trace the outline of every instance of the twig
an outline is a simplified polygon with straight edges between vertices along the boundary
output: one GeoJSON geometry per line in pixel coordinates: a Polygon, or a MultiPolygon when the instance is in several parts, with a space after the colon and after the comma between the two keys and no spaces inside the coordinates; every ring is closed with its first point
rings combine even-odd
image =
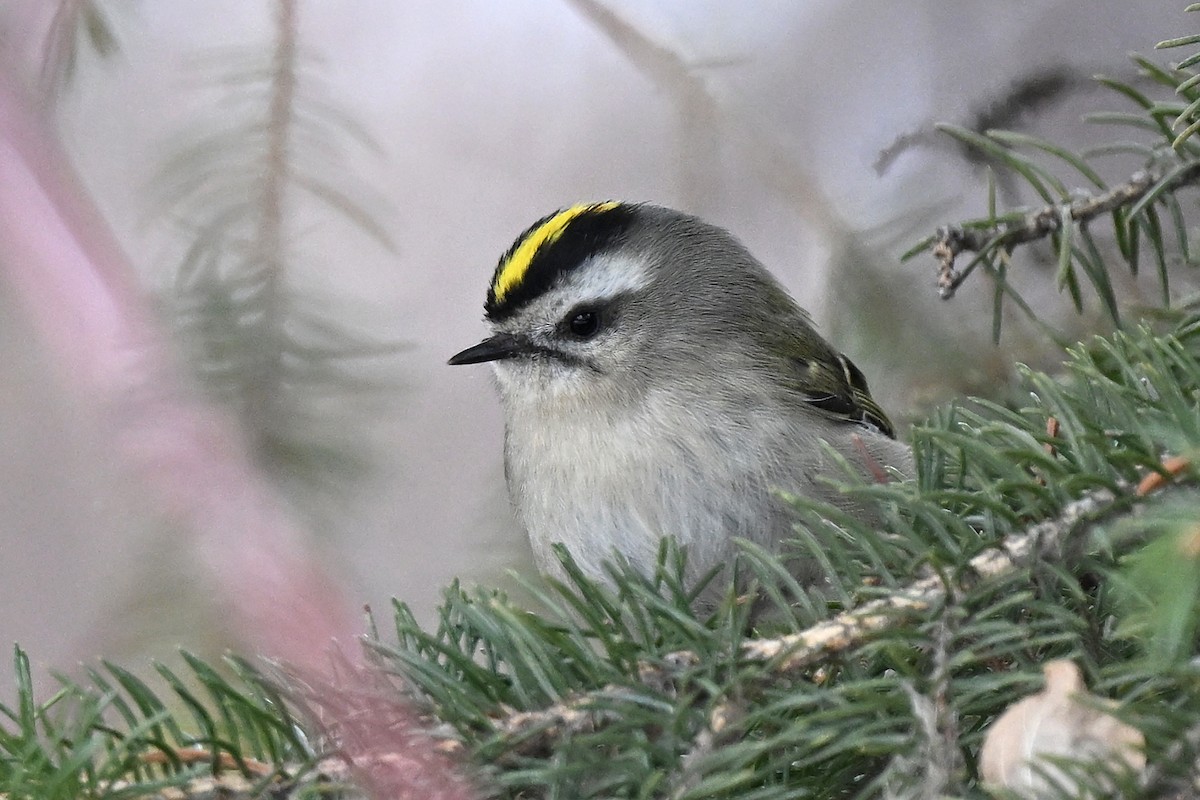
{"type": "MultiPolygon", "coordinates": [[[[775,674],[786,674],[801,670],[826,657],[855,647],[873,634],[896,627],[910,614],[923,612],[943,601],[947,592],[946,582],[939,576],[931,576],[917,581],[893,595],[869,602],[858,609],[846,612],[801,632],[771,639],[751,640],[743,643],[742,656],[745,660],[774,662],[775,674]]],[[[1089,522],[1110,509],[1118,498],[1109,490],[1099,490],[1068,504],[1058,517],[1037,524],[1026,530],[1008,537],[998,547],[982,552],[967,563],[976,576],[986,579],[1008,574],[1030,563],[1043,553],[1057,551],[1082,523],[1089,522]]]]}
{"type": "Polygon", "coordinates": [[[253,378],[245,387],[246,414],[258,451],[264,451],[277,423],[284,357],[283,335],[286,293],[285,194],[293,168],[291,146],[296,114],[294,109],[297,86],[297,54],[299,31],[297,0],[276,0],[276,41],[272,61],[266,124],[266,147],[262,164],[261,192],[257,200],[258,217],[252,245],[257,283],[256,290],[263,299],[263,312],[257,326],[261,335],[254,338],[256,364],[253,378]]]}
{"type": "Polygon", "coordinates": [[[232,752],[222,751],[215,752],[206,748],[196,747],[184,747],[150,751],[140,756],[138,760],[145,765],[169,765],[176,763],[187,765],[202,763],[211,763],[216,771],[240,771],[261,777],[270,775],[275,772],[275,768],[259,759],[235,757],[232,752]]]}
{"type": "Polygon", "coordinates": [[[707,723],[694,738],[691,747],[680,757],[681,775],[670,795],[673,800],[684,797],[698,785],[703,777],[701,766],[706,758],[724,744],[736,738],[743,731],[741,723],[746,714],[745,708],[738,701],[720,702],[710,713],[707,723]]]}
{"type": "MultiPolygon", "coordinates": [[[[344,800],[369,800],[368,795],[354,784],[351,768],[342,759],[328,758],[320,761],[310,769],[298,764],[289,764],[272,769],[273,776],[247,775],[236,769],[228,768],[210,775],[198,775],[178,785],[143,789],[141,784],[123,780],[99,782],[95,787],[101,795],[137,798],[141,800],[251,800],[267,797],[277,800],[299,800],[303,798],[335,796],[344,800]]],[[[206,751],[196,750],[206,761],[213,756],[206,751]]],[[[10,800],[8,795],[0,792],[0,800],[10,800]]]]}
{"type": "Polygon", "coordinates": [[[611,699],[629,696],[628,689],[611,683],[599,690],[578,695],[540,710],[525,712],[513,711],[510,715],[493,720],[496,732],[513,742],[506,750],[506,756],[536,756],[548,754],[556,743],[577,734],[590,733],[617,719],[617,715],[611,708],[611,699]]]}
{"type": "MultiPolygon", "coordinates": [[[[987,100],[983,106],[974,109],[960,125],[981,135],[991,129],[1013,129],[1021,124],[1022,119],[1060,100],[1063,95],[1093,83],[1075,70],[1061,65],[1040,69],[1015,81],[1000,94],[987,100]]],[[[946,136],[930,123],[916,130],[900,135],[878,155],[872,167],[878,175],[885,175],[897,158],[916,147],[957,147],[967,161],[981,163],[978,149],[946,136]]]]}
{"type": "MultiPolygon", "coordinates": [[[[797,633],[774,638],[747,640],[740,645],[741,660],[768,664],[767,680],[795,675],[820,661],[856,647],[875,634],[904,625],[913,614],[924,612],[944,601],[948,586],[942,576],[930,576],[915,582],[891,596],[875,600],[797,633]]],[[[967,562],[976,579],[987,579],[1009,574],[1051,553],[1061,552],[1068,539],[1116,507],[1118,499],[1130,496],[1130,487],[1122,483],[1119,494],[1107,489],[1097,490],[1067,505],[1059,516],[1007,537],[999,546],[983,552],[967,562]]],[[[496,731],[514,740],[510,753],[525,755],[546,751],[562,736],[594,730],[616,716],[611,702],[623,695],[633,698],[628,689],[611,684],[598,691],[579,694],[540,710],[515,713],[493,720],[496,731]]],[[[691,651],[679,651],[666,655],[659,664],[642,663],[637,680],[651,688],[668,685],[701,660],[691,651]]]]}
{"type": "MultiPolygon", "coordinates": [[[[1126,182],[1098,195],[1090,195],[1057,205],[1049,205],[1027,214],[1016,222],[1002,222],[984,227],[956,225],[938,228],[931,250],[938,263],[937,285],[942,299],[950,299],[968,273],[955,270],[955,259],[962,252],[980,252],[1001,247],[1010,250],[1015,246],[1043,238],[1059,231],[1066,225],[1087,222],[1099,216],[1136,203],[1162,180],[1162,176],[1147,170],[1137,172],[1126,182]]],[[[1172,190],[1200,179],[1200,160],[1175,174],[1167,188],[1172,190]]]]}

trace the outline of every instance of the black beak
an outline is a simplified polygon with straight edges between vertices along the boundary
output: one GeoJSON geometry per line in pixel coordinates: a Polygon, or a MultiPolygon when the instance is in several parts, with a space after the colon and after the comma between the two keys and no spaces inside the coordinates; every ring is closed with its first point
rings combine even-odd
{"type": "Polygon", "coordinates": [[[448,361],[448,365],[461,365],[481,363],[505,359],[527,352],[529,348],[528,344],[524,338],[505,333],[499,333],[476,345],[466,349],[452,356],[448,361]]]}

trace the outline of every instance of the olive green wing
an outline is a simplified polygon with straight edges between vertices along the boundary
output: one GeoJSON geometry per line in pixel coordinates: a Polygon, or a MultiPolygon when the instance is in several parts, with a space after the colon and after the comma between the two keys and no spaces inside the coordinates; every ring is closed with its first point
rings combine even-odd
{"type": "Polygon", "coordinates": [[[765,312],[775,322],[762,330],[767,348],[783,359],[782,369],[790,378],[790,387],[803,403],[829,417],[877,430],[891,438],[895,438],[894,427],[884,412],[871,396],[865,376],[849,358],[833,349],[814,328],[807,313],[780,288],[767,299],[765,312]]]}
{"type": "Polygon", "coordinates": [[[795,384],[804,403],[830,416],[876,429],[891,438],[895,438],[894,427],[884,412],[872,398],[865,377],[859,368],[844,355],[831,350],[816,357],[808,358],[793,356],[792,360],[798,372],[798,379],[795,384]]]}

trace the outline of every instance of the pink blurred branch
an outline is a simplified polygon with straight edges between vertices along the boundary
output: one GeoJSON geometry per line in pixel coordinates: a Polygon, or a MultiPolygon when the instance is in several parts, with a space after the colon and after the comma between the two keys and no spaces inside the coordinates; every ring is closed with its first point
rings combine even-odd
{"type": "Polygon", "coordinates": [[[112,427],[114,463],[132,473],[167,520],[193,538],[180,546],[194,545],[214,577],[239,633],[262,653],[305,667],[317,667],[332,641],[354,642],[358,627],[340,588],[306,550],[303,534],[251,462],[239,430],[229,416],[201,401],[170,354],[165,332],[151,314],[123,252],[71,170],[49,121],[7,73],[0,74],[0,268],[9,289],[54,357],[66,387],[97,408],[112,427]]]}
{"type": "MultiPolygon", "coordinates": [[[[152,313],[123,250],[82,187],[58,141],[51,119],[20,78],[33,71],[26,53],[14,48],[0,52],[0,280],[36,330],[66,389],[97,411],[108,428],[114,468],[128,472],[143,488],[149,504],[186,538],[179,546],[193,548],[215,585],[236,632],[257,653],[283,662],[306,686],[321,687],[330,696],[310,698],[321,708],[321,721],[376,797],[424,797],[459,800],[473,794],[445,755],[437,751],[398,692],[388,696],[356,647],[360,626],[342,589],[307,547],[307,538],[273,488],[254,465],[244,432],[230,414],[202,400],[172,351],[166,331],[152,313]]],[[[23,6],[30,34],[59,17],[30,12],[39,2],[23,6]]],[[[295,33],[295,0],[279,0],[283,19],[295,33]]],[[[23,41],[48,41],[47,36],[26,36],[23,41]]],[[[22,19],[19,6],[7,21],[22,19]]]]}

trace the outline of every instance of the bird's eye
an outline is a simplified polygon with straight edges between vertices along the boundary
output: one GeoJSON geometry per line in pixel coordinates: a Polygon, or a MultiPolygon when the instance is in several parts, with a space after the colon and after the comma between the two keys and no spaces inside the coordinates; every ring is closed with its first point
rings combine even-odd
{"type": "Polygon", "coordinates": [[[574,336],[581,339],[591,338],[600,330],[600,313],[593,309],[580,309],[571,313],[566,320],[568,330],[574,336]]]}

